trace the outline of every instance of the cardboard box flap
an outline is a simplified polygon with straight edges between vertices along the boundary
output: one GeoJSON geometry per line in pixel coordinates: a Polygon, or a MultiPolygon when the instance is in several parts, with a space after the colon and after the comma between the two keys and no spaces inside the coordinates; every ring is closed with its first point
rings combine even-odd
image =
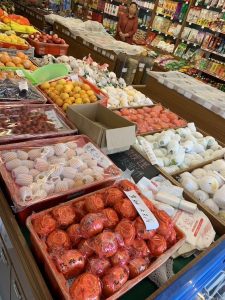
{"type": "Polygon", "coordinates": [[[129,145],[133,145],[135,142],[136,137],[135,130],[135,126],[128,126],[130,127],[125,127],[121,129],[122,128],[111,129],[107,130],[106,133],[106,139],[107,147],[109,151],[113,149],[118,149],[123,147],[127,147],[129,145]],[[121,133],[122,131],[122,135],[121,133]]]}

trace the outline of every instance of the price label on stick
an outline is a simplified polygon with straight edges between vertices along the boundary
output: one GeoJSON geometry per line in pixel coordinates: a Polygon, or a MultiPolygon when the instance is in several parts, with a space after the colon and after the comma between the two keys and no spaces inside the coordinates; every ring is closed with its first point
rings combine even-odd
{"type": "Polygon", "coordinates": [[[139,195],[133,190],[129,191],[123,191],[135,207],[146,226],[146,230],[153,230],[158,228],[159,226],[159,224],[157,220],[145,203],[143,201],[139,195]]]}

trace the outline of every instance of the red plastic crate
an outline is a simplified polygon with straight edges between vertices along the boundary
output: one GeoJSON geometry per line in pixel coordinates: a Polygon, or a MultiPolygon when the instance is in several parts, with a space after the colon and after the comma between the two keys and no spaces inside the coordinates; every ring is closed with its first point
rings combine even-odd
{"type": "MultiPolygon", "coordinates": [[[[30,237],[32,244],[34,252],[40,264],[44,266],[45,271],[51,283],[54,294],[56,294],[58,299],[70,300],[72,299],[69,292],[69,287],[71,283],[72,279],[66,280],[63,274],[58,271],[51,256],[47,250],[47,246],[44,239],[39,237],[35,231],[33,225],[33,221],[39,217],[48,213],[52,214],[50,212],[57,207],[53,207],[53,208],[40,212],[40,213],[31,215],[27,220],[26,224],[30,232],[30,237]]],[[[151,262],[149,266],[146,270],[136,277],[127,281],[116,293],[109,297],[101,297],[101,299],[110,300],[116,300],[132,288],[142,280],[153,272],[157,269],[175,253],[184,243],[186,239],[185,234],[181,230],[174,226],[177,236],[177,242],[169,248],[162,254],[151,262]]],[[[101,193],[107,190],[109,188],[105,188],[93,193],[89,194],[70,201],[66,203],[68,205],[72,205],[80,201],[84,200],[84,198],[97,193],[101,193]]],[[[113,185],[113,187],[118,187],[119,181],[117,184],[113,185]]],[[[138,192],[138,193],[142,198],[142,194],[138,192]]],[[[60,204],[58,207],[66,204],[60,204]]],[[[73,249],[77,249],[74,246],[73,249]]]]}
{"type": "Polygon", "coordinates": [[[28,38],[28,43],[34,47],[35,47],[35,53],[38,55],[45,55],[50,54],[56,56],[67,55],[67,53],[69,46],[68,44],[61,44],[45,43],[32,40],[33,39],[28,38]]]}

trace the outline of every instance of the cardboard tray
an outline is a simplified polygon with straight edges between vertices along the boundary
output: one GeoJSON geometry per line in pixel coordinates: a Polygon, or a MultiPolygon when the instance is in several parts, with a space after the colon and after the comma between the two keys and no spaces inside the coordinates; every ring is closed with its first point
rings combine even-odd
{"type": "MultiPolygon", "coordinates": [[[[53,111],[54,112],[56,117],[62,125],[64,127],[56,131],[52,131],[40,133],[31,134],[27,133],[23,134],[14,134],[2,135],[1,133],[0,140],[0,144],[2,144],[19,141],[34,139],[38,139],[45,138],[76,134],[78,130],[77,129],[72,122],[69,121],[60,110],[58,110],[56,106],[51,104],[45,104],[44,106],[41,104],[33,104],[29,105],[30,104],[26,105],[27,110],[31,111],[36,109],[38,111],[42,112],[43,114],[49,111],[53,111]]],[[[24,107],[24,105],[20,104],[16,104],[12,106],[10,105],[1,105],[1,102],[0,105],[0,114],[2,110],[8,110],[9,112],[9,116],[14,116],[10,114],[10,110],[18,109],[24,107]]],[[[13,122],[11,125],[13,126],[13,122]]],[[[7,128],[6,131],[8,130],[7,128]]]]}
{"type": "MultiPolygon", "coordinates": [[[[32,221],[36,218],[52,210],[52,208],[33,215],[28,218],[26,223],[31,235],[30,237],[36,256],[37,254],[38,259],[44,266],[45,272],[47,273],[53,287],[57,294],[59,299],[63,299],[70,300],[71,298],[69,294],[68,283],[63,275],[58,271],[49,254],[48,254],[46,245],[40,239],[34,230],[32,225],[32,221]]],[[[149,268],[138,276],[133,279],[127,281],[122,287],[122,288],[111,296],[104,299],[109,300],[116,300],[128,291],[146,277],[161,266],[165,262],[184,244],[186,238],[184,233],[175,226],[176,231],[179,239],[172,247],[165,252],[152,263],[149,268]]],[[[80,201],[85,197],[87,197],[87,195],[74,199],[66,203],[68,204],[80,201]]],[[[102,192],[108,188],[104,189],[98,190],[98,192],[102,192]]],[[[88,195],[92,195],[92,193],[88,195]]],[[[62,205],[56,206],[58,207],[62,205]]]]}
{"type": "MultiPolygon", "coordinates": [[[[104,157],[111,163],[109,167],[105,168],[104,179],[99,181],[95,181],[91,183],[69,189],[66,191],[53,194],[47,196],[47,197],[36,200],[31,200],[26,202],[21,200],[19,192],[18,186],[12,178],[11,172],[6,169],[5,164],[1,162],[0,169],[1,175],[5,183],[11,199],[14,205],[15,210],[22,223],[24,223],[27,216],[35,210],[40,210],[50,206],[50,205],[54,205],[55,202],[60,202],[68,200],[68,197],[78,193],[79,192],[86,191],[90,189],[94,189],[102,185],[106,185],[114,181],[120,177],[121,172],[111,161],[108,157],[105,157],[103,153],[95,146],[104,157]]],[[[13,144],[5,145],[0,145],[0,151],[15,149],[21,149],[28,150],[45,146],[53,145],[59,143],[64,143],[68,142],[73,141],[78,143],[80,147],[85,145],[89,143],[93,144],[88,137],[82,135],[77,136],[70,136],[36,140],[13,144]]]]}
{"type": "MultiPolygon", "coordinates": [[[[186,125],[178,127],[160,129],[158,130],[150,131],[143,133],[136,133],[137,136],[144,136],[152,134],[159,133],[168,129],[177,129],[186,127],[187,123],[187,121],[185,120],[177,114],[176,114],[180,120],[182,120],[186,122],[186,125]]],[[[145,107],[150,107],[148,108],[154,107],[158,105],[161,105],[161,103],[157,103],[157,104],[141,106],[132,107],[128,107],[118,108],[112,109],[112,111],[119,111],[125,108],[132,109],[141,109],[145,107]]],[[[169,111],[171,110],[167,108],[162,105],[162,106],[164,110],[169,110],[169,111]]],[[[136,122],[132,121],[129,121],[135,124],[137,128],[136,122]]]]}
{"type": "MultiPolygon", "coordinates": [[[[103,104],[101,105],[107,106],[108,99],[108,95],[101,91],[97,86],[93,84],[83,77],[82,76],[78,76],[79,79],[84,83],[89,85],[91,89],[95,92],[95,96],[96,95],[98,99],[97,102],[103,104]]],[[[48,101],[49,102],[53,104],[55,104],[55,102],[40,88],[40,84],[37,88],[42,94],[44,94],[48,101]]],[[[69,81],[71,80],[72,75],[70,76],[57,78],[53,80],[52,80],[48,82],[52,82],[57,81],[61,79],[65,79],[69,81]]],[[[60,108],[62,107],[57,106],[59,110],[61,110],[64,114],[64,111],[60,108]]]]}

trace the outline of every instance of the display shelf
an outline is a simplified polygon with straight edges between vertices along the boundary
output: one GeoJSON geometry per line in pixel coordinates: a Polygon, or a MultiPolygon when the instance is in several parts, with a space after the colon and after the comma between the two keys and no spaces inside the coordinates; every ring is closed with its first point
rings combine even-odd
{"type": "Polygon", "coordinates": [[[207,70],[202,69],[195,66],[194,66],[197,70],[208,75],[218,79],[219,80],[225,82],[225,78],[222,78],[212,73],[207,71],[207,70]]]}
{"type": "Polygon", "coordinates": [[[213,54],[219,57],[220,57],[222,58],[220,59],[225,58],[225,54],[221,54],[215,51],[212,51],[209,49],[201,47],[202,50],[211,54],[213,54]]]}

